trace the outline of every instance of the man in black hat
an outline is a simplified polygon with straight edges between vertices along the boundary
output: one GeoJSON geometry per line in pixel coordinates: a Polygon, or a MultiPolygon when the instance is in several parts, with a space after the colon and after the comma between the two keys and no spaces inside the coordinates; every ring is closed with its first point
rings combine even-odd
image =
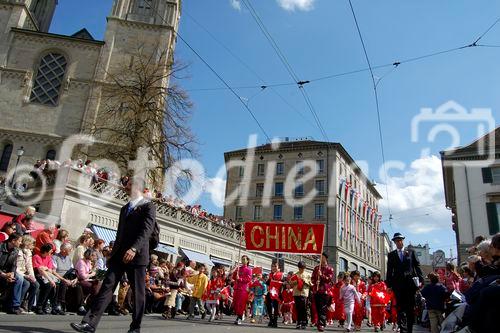
{"type": "Polygon", "coordinates": [[[402,333],[412,333],[414,320],[415,295],[421,284],[424,280],[420,265],[414,251],[404,248],[404,241],[405,237],[400,233],[395,233],[392,239],[396,246],[396,250],[392,251],[388,254],[386,284],[392,289],[395,295],[397,308],[398,324],[402,333]]]}

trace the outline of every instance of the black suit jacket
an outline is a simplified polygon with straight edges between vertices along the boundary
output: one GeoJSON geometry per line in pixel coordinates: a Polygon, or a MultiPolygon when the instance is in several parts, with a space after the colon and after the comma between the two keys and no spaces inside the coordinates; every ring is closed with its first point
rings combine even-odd
{"type": "Polygon", "coordinates": [[[387,286],[395,290],[398,290],[411,292],[415,292],[418,288],[413,281],[413,277],[418,277],[421,283],[424,281],[422,272],[420,268],[420,264],[413,250],[405,249],[403,252],[404,256],[402,262],[400,259],[397,250],[391,251],[388,255],[387,269],[386,282],[387,286]]]}
{"type": "Polygon", "coordinates": [[[115,264],[124,264],[122,260],[125,252],[131,248],[135,248],[137,251],[135,257],[128,265],[144,266],[148,264],[150,259],[149,248],[149,243],[156,221],[156,209],[153,203],[149,201],[143,200],[126,216],[128,204],[122,207],[120,213],[117,234],[115,242],[109,261],[115,264]]]}

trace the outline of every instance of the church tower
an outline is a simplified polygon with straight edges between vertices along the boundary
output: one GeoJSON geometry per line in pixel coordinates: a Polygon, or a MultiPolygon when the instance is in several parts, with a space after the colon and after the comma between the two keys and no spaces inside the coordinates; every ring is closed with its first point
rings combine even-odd
{"type": "Polygon", "coordinates": [[[29,10],[32,16],[36,22],[37,28],[38,26],[38,31],[43,32],[48,32],[56,7],[58,3],[58,0],[32,0],[29,6],[29,10]]]}

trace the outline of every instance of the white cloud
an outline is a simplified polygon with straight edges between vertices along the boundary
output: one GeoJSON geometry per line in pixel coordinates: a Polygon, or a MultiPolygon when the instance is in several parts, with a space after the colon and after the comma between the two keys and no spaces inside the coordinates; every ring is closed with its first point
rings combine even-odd
{"type": "Polygon", "coordinates": [[[230,4],[232,8],[238,11],[241,11],[241,4],[240,0],[229,0],[230,4]]]}
{"type": "MultiPolygon", "coordinates": [[[[389,177],[388,184],[388,188],[391,210],[394,218],[393,225],[405,228],[410,232],[416,234],[420,234],[427,233],[441,229],[451,230],[451,213],[445,207],[441,162],[440,157],[434,156],[423,157],[413,161],[400,177],[389,177]]],[[[380,204],[384,211],[387,213],[387,199],[382,199],[380,204]]],[[[379,184],[378,189],[381,194],[385,197],[385,184],[379,184]]],[[[383,220],[387,220],[388,217],[386,213],[383,220]]]]}
{"type": "Polygon", "coordinates": [[[204,188],[205,192],[210,193],[213,202],[217,207],[222,208],[224,207],[226,180],[221,178],[216,177],[214,178],[209,178],[205,181],[205,185],[204,188]]]}
{"type": "Polygon", "coordinates": [[[288,11],[293,11],[297,10],[308,11],[313,9],[315,0],[277,0],[278,4],[284,9],[288,11]]]}

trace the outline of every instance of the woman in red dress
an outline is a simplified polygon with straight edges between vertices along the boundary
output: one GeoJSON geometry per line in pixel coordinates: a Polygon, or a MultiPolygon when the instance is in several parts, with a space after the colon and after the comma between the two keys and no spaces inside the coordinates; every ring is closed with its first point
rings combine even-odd
{"type": "Polygon", "coordinates": [[[248,298],[248,293],[249,285],[252,280],[252,271],[249,265],[249,258],[244,254],[241,259],[241,265],[234,270],[232,276],[234,283],[233,308],[237,317],[235,324],[240,326],[242,323],[243,316],[245,312],[248,298]]]}

